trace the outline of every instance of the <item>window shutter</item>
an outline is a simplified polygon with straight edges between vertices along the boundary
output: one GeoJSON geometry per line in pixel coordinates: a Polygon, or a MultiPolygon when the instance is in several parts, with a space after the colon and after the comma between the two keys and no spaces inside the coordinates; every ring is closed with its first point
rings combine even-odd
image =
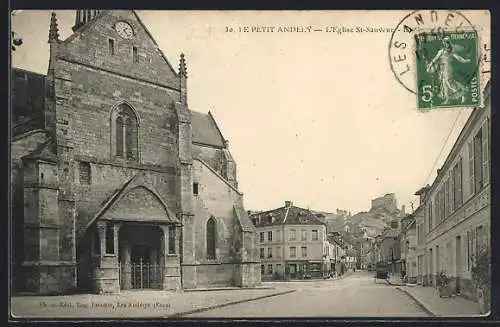
{"type": "Polygon", "coordinates": [[[474,156],[473,145],[473,141],[468,142],[468,154],[469,174],[469,180],[468,178],[469,184],[469,197],[471,197],[474,193],[474,156]]]}
{"type": "Polygon", "coordinates": [[[447,181],[445,181],[441,190],[441,202],[442,200],[441,206],[442,210],[441,221],[443,221],[446,217],[446,195],[447,181]]]}
{"type": "Polygon", "coordinates": [[[462,187],[463,183],[463,177],[462,172],[463,170],[462,159],[461,157],[459,161],[458,172],[458,177],[457,182],[458,186],[457,191],[458,189],[457,200],[457,204],[460,205],[463,203],[463,191],[462,187]]]}
{"type": "Polygon", "coordinates": [[[487,119],[483,125],[482,128],[482,152],[483,174],[483,185],[486,185],[489,181],[490,170],[489,167],[489,158],[490,154],[489,143],[489,119],[487,119]]]}
{"type": "Polygon", "coordinates": [[[457,167],[456,165],[452,170],[450,175],[450,179],[449,198],[449,209],[450,213],[454,212],[455,208],[455,182],[455,178],[457,167]]]}

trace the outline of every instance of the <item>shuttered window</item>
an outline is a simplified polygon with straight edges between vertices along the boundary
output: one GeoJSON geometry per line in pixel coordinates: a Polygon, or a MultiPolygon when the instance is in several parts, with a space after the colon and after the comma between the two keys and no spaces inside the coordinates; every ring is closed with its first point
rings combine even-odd
{"type": "Polygon", "coordinates": [[[469,188],[469,194],[471,197],[474,193],[474,158],[473,143],[469,141],[468,146],[468,155],[469,175],[468,184],[469,188]]]}
{"type": "Polygon", "coordinates": [[[453,169],[453,190],[454,194],[453,196],[454,206],[454,210],[455,210],[461,205],[463,201],[462,184],[462,158],[460,158],[458,162],[453,169]]]}
{"type": "Polygon", "coordinates": [[[483,125],[482,128],[482,152],[483,172],[482,170],[483,176],[483,186],[489,183],[490,171],[489,156],[490,158],[489,138],[490,140],[489,129],[489,119],[487,119],[483,125]]]}
{"type": "Polygon", "coordinates": [[[474,138],[474,192],[479,192],[483,187],[483,167],[482,134],[481,129],[474,138]]]}

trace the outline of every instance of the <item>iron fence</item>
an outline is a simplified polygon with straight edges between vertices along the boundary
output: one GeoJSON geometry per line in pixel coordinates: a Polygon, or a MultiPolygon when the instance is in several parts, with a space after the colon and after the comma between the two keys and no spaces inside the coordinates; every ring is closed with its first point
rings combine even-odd
{"type": "Polygon", "coordinates": [[[145,263],[141,261],[137,263],[125,264],[121,264],[120,267],[121,285],[127,287],[127,285],[133,289],[161,289],[162,287],[164,267],[158,264],[145,263]]]}

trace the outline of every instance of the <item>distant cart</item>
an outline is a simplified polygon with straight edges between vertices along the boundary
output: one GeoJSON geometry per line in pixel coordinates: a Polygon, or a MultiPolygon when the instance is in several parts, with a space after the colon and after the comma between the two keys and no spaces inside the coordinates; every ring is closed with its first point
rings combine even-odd
{"type": "Polygon", "coordinates": [[[383,262],[380,262],[376,264],[375,269],[375,283],[377,283],[377,280],[380,279],[387,280],[388,278],[388,272],[389,268],[387,264],[383,262]]]}

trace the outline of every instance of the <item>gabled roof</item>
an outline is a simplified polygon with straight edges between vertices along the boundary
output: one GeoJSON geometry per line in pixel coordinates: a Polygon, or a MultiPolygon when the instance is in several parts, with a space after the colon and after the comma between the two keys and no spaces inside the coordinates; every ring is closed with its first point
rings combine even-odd
{"type": "Polygon", "coordinates": [[[210,112],[206,114],[195,111],[190,110],[191,115],[192,135],[192,142],[207,145],[223,148],[224,146],[224,139],[213,117],[210,112]]]}
{"type": "Polygon", "coordinates": [[[203,160],[199,158],[195,157],[194,159],[193,157],[193,161],[197,161],[204,165],[208,170],[216,176],[224,183],[228,186],[239,195],[243,195],[237,188],[235,185],[233,185],[225,178],[218,172],[211,167],[208,163],[203,160]]]}
{"type": "MultiPolygon", "coordinates": [[[[115,190],[108,198],[104,200],[99,210],[87,224],[84,230],[86,230],[90,227],[101,217],[119,201],[127,192],[133,189],[137,186],[142,186],[141,182],[144,178],[143,173],[138,173],[126,182],[120,187],[115,190]]],[[[157,199],[161,202],[171,222],[176,224],[180,224],[180,222],[176,216],[168,207],[158,195],[148,188],[149,191],[156,195],[157,199]]]]}
{"type": "MultiPolygon", "coordinates": [[[[67,43],[74,39],[78,35],[82,33],[86,30],[91,26],[95,25],[98,20],[103,16],[109,14],[110,10],[102,10],[90,21],[72,33],[69,37],[62,41],[63,43],[67,43]]],[[[153,37],[148,29],[144,24],[140,18],[135,10],[131,10],[134,15],[139,23],[151,40],[156,47],[160,55],[165,62],[175,75],[178,76],[177,72],[175,71],[173,67],[167,59],[163,52],[159,47],[156,41],[153,37]]]]}
{"type": "Polygon", "coordinates": [[[318,218],[311,210],[302,208],[296,206],[284,207],[279,208],[254,214],[249,217],[252,219],[260,216],[260,223],[255,226],[258,227],[272,225],[325,225],[327,224],[318,218]],[[272,222],[268,223],[268,218],[271,218],[272,222]]]}

